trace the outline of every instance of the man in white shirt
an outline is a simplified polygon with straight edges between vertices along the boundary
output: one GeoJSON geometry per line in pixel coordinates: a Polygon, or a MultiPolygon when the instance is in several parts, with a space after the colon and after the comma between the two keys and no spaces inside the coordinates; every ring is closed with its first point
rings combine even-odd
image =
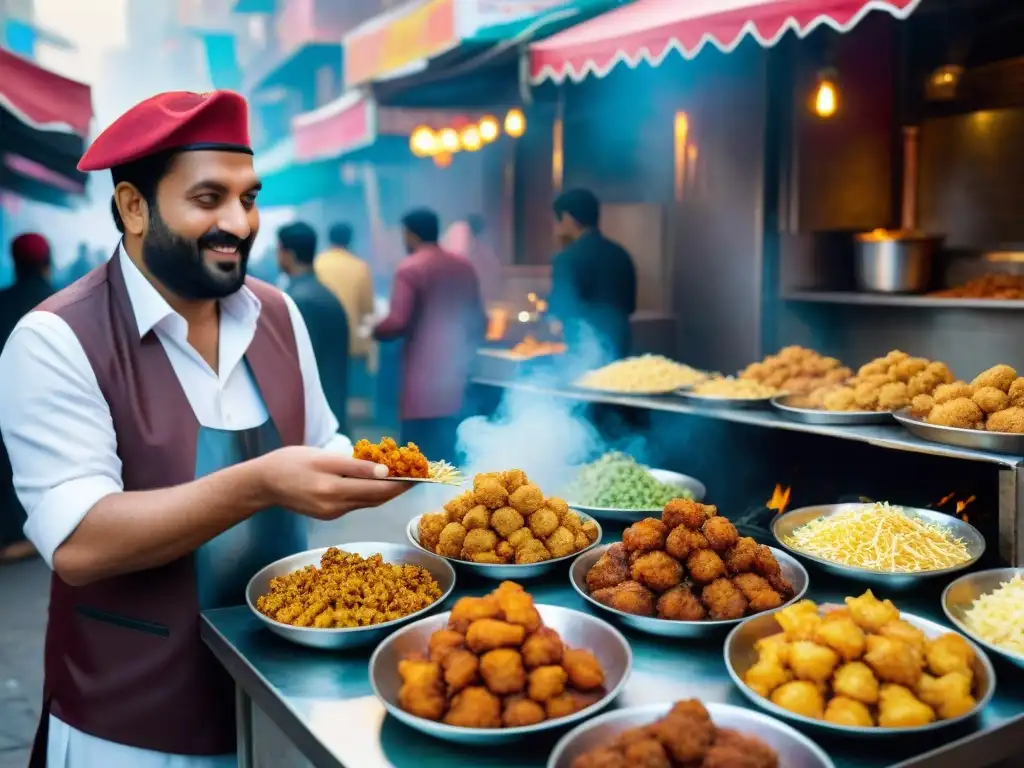
{"type": "Polygon", "coordinates": [[[124,239],[112,259],[23,318],[0,356],[0,428],[10,456],[16,491],[27,513],[26,535],[53,569],[42,718],[30,765],[54,768],[217,768],[235,765],[231,682],[199,639],[199,610],[242,602],[245,583],[258,567],[306,547],[304,518],[333,519],[354,509],[377,506],[406,489],[407,484],[379,482],[386,469],[351,458],[351,450],[323,396],[308,333],[293,302],[266,284],[246,278],[246,263],[259,223],[255,200],[261,184],[253,171],[246,102],[235,93],[160,93],[130,110],[99,135],[78,166],[83,171],[111,169],[114,178],[113,215],[124,239]]]}

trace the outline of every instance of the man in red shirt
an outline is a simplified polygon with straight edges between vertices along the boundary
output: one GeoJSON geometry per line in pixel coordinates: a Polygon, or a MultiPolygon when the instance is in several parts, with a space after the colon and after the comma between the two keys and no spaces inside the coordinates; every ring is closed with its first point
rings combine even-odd
{"type": "Polygon", "coordinates": [[[402,220],[403,238],[408,255],[396,270],[389,314],[375,329],[374,337],[382,341],[400,338],[404,339],[401,405],[401,440],[415,442],[430,460],[455,460],[456,429],[460,420],[472,360],[486,330],[486,318],[481,299],[479,280],[469,260],[442,249],[438,244],[439,224],[437,214],[425,208],[409,212],[402,220]]]}

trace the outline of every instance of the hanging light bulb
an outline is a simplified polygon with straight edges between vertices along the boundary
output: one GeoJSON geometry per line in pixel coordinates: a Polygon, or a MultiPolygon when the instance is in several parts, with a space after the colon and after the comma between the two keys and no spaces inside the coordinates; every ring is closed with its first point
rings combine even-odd
{"type": "Polygon", "coordinates": [[[486,143],[494,141],[499,136],[499,125],[496,118],[490,115],[485,115],[479,122],[479,134],[482,141],[486,143]]]}
{"type": "Polygon", "coordinates": [[[438,139],[433,130],[426,126],[420,126],[413,131],[410,137],[410,147],[413,154],[418,157],[424,157],[432,155],[436,153],[438,146],[438,139]]]}
{"type": "Polygon", "coordinates": [[[440,131],[439,137],[441,150],[451,153],[460,150],[460,141],[458,133],[452,128],[446,128],[440,131]]]}
{"type": "Polygon", "coordinates": [[[479,129],[476,125],[470,125],[463,129],[460,137],[462,149],[472,152],[478,150],[482,145],[482,140],[479,129]]]}
{"type": "Polygon", "coordinates": [[[447,151],[440,151],[433,155],[433,160],[436,166],[440,168],[447,168],[452,164],[453,158],[451,153],[447,151]]]}
{"type": "Polygon", "coordinates": [[[838,108],[838,87],[836,83],[836,74],[834,70],[829,69],[820,71],[818,78],[818,84],[813,97],[812,109],[815,114],[822,118],[830,118],[835,114],[838,108]]]}
{"type": "Polygon", "coordinates": [[[525,118],[522,112],[518,109],[512,109],[507,114],[504,123],[504,129],[507,135],[517,138],[523,135],[526,127],[525,118]]]}

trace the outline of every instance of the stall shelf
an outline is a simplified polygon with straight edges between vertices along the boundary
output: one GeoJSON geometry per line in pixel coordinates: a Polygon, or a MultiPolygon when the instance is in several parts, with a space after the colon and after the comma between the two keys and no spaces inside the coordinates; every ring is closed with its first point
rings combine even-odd
{"type": "Polygon", "coordinates": [[[479,387],[515,390],[545,398],[558,397],[589,403],[690,415],[765,428],[786,430],[870,444],[876,447],[995,465],[999,470],[998,552],[1006,565],[1024,566],[1024,526],[1021,519],[1024,514],[1024,457],[986,452],[929,442],[913,436],[898,424],[851,427],[807,424],[790,420],[769,409],[734,410],[709,408],[692,405],[678,397],[666,396],[651,397],[591,392],[581,388],[518,382],[476,377],[472,382],[479,387]]]}

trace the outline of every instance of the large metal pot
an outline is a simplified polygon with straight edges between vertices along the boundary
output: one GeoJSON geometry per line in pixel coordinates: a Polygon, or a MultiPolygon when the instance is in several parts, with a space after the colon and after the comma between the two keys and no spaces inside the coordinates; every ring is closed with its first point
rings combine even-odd
{"type": "Polygon", "coordinates": [[[920,293],[928,289],[930,280],[933,254],[943,240],[939,237],[917,233],[878,230],[857,235],[855,247],[855,279],[860,290],[887,294],[920,293]]]}

